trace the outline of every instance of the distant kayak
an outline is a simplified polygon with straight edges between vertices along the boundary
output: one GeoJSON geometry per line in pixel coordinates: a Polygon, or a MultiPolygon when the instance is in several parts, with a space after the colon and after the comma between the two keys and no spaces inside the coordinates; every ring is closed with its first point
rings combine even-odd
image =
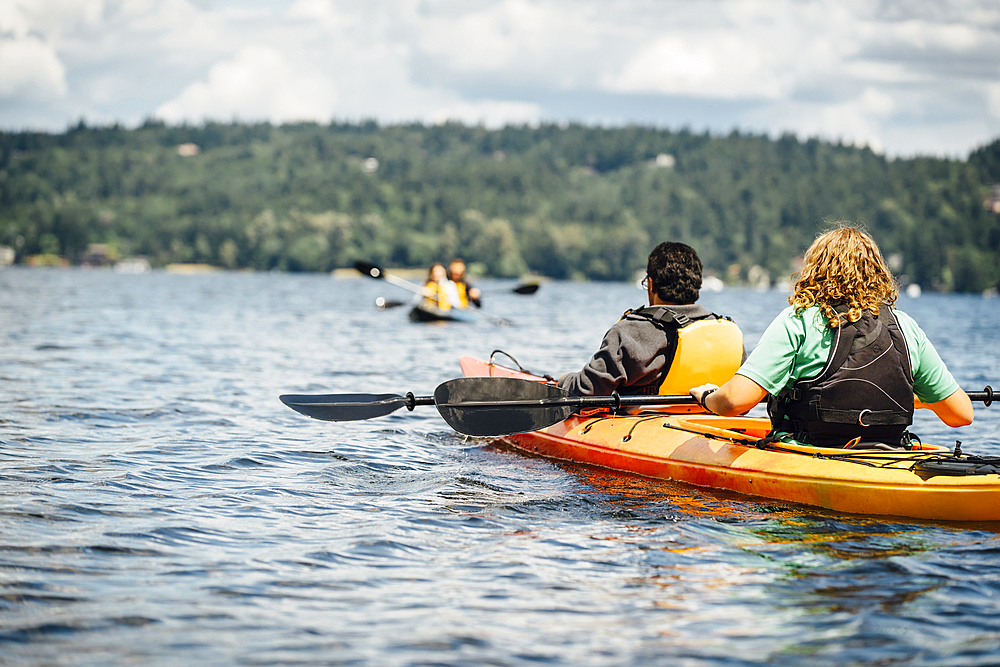
{"type": "Polygon", "coordinates": [[[435,306],[423,304],[419,304],[412,308],[409,314],[410,320],[416,322],[445,322],[449,321],[460,322],[472,322],[478,320],[475,315],[462,309],[451,308],[449,309],[442,309],[435,306]]]}

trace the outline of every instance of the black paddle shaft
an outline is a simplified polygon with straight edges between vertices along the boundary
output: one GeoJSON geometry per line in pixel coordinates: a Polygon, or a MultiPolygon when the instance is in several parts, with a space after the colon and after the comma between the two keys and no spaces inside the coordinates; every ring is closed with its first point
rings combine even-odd
{"type": "MultiPolygon", "coordinates": [[[[476,436],[501,436],[537,430],[565,420],[579,410],[589,408],[605,408],[615,410],[625,407],[649,405],[689,405],[697,402],[689,395],[621,396],[616,393],[609,396],[576,396],[552,384],[517,378],[458,378],[438,385],[433,396],[383,394],[281,395],[281,399],[288,407],[313,418],[329,421],[365,420],[387,415],[403,407],[412,411],[415,406],[434,405],[448,424],[460,433],[476,436]]],[[[990,406],[994,398],[994,390],[988,385],[982,392],[968,392],[970,399],[990,406]]]]}
{"type": "Polygon", "coordinates": [[[966,392],[972,402],[983,402],[986,407],[990,406],[995,398],[994,391],[991,386],[987,385],[983,391],[973,392],[966,392]]]}
{"type": "MultiPolygon", "coordinates": [[[[562,421],[581,409],[592,408],[605,408],[616,410],[624,407],[666,405],[690,405],[698,402],[690,395],[621,396],[615,393],[609,396],[575,396],[555,385],[517,378],[460,378],[438,385],[434,395],[435,403],[441,415],[450,426],[460,433],[478,436],[499,436],[534,431],[562,421]]],[[[992,388],[988,386],[981,392],[969,392],[970,399],[990,405],[994,397],[992,388]]]]}

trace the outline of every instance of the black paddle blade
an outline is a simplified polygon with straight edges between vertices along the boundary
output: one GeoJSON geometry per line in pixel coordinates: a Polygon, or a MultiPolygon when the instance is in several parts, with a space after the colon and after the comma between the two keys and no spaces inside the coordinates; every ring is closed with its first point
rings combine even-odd
{"type": "Polygon", "coordinates": [[[288,407],[313,418],[328,421],[348,421],[369,419],[387,415],[406,405],[407,398],[393,394],[348,394],[302,395],[280,395],[280,400],[288,407]]]}
{"type": "Polygon", "coordinates": [[[384,271],[378,266],[368,262],[362,261],[356,261],[353,267],[361,273],[373,278],[379,279],[384,277],[384,271]]]}
{"type": "Polygon", "coordinates": [[[573,396],[554,385],[516,378],[460,378],[440,384],[434,392],[434,400],[440,414],[452,428],[463,434],[477,436],[498,436],[532,431],[552,425],[569,417],[574,411],[573,396]]]}
{"type": "Polygon", "coordinates": [[[539,289],[540,285],[536,283],[527,284],[521,285],[513,289],[514,293],[522,295],[528,295],[536,293],[539,289]]]}

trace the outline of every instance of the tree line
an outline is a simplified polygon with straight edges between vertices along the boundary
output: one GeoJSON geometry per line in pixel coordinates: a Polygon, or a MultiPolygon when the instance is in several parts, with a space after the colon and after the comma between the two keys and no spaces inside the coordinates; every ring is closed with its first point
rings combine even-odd
{"type": "Polygon", "coordinates": [[[187,261],[258,270],[327,271],[364,259],[396,267],[417,267],[461,255],[478,274],[502,277],[531,273],[563,279],[631,280],[653,245],[663,240],[681,240],[698,249],[707,270],[730,282],[787,280],[806,246],[833,220],[860,222],[875,236],[902,282],[943,291],[976,292],[996,287],[1000,279],[1000,215],[990,203],[1000,178],[1000,138],[962,160],[938,158],[888,159],[865,148],[786,135],[776,138],[733,131],[727,136],[635,126],[617,128],[548,124],[490,129],[460,124],[297,123],[284,125],[232,123],[171,126],[151,120],[136,128],[79,124],[62,133],[0,132],[0,244],[14,248],[19,263],[34,255],[59,255],[80,263],[93,243],[105,244],[117,257],[144,255],[154,266],[187,261]]]}

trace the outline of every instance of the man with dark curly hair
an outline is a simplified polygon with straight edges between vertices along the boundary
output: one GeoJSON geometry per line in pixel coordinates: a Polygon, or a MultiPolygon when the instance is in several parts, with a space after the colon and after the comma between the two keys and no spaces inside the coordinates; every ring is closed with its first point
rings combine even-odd
{"type": "Polygon", "coordinates": [[[643,284],[646,288],[649,306],[629,311],[606,333],[599,349],[580,372],[564,374],[559,380],[559,387],[578,395],[609,395],[616,391],[623,395],[686,394],[692,385],[688,383],[697,377],[720,377],[727,380],[733,375],[745,356],[740,329],[730,320],[712,313],[696,303],[702,283],[702,264],[695,250],[684,243],[665,242],[658,245],[649,255],[643,284]]]}

